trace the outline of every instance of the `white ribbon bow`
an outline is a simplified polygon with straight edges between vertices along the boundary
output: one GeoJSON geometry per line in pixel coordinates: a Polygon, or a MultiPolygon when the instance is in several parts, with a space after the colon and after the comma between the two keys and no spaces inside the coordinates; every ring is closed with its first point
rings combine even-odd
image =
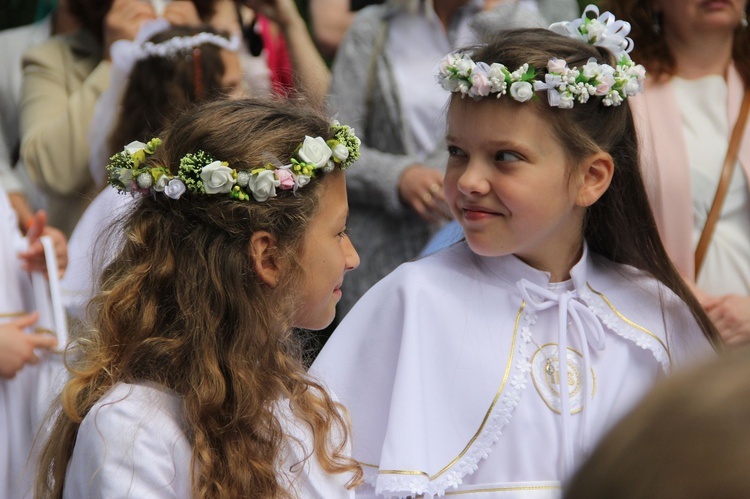
{"type": "Polygon", "coordinates": [[[548,28],[554,32],[572,38],[580,39],[587,43],[607,48],[614,54],[618,61],[624,54],[630,52],[634,45],[633,40],[627,36],[630,32],[632,26],[628,22],[616,19],[612,13],[606,12],[600,15],[598,7],[594,5],[588,5],[580,18],[574,20],[554,23],[548,28]],[[589,25],[589,30],[596,30],[587,34],[581,33],[579,29],[588,16],[588,12],[593,12],[596,16],[589,25]]]}
{"type": "MultiPolygon", "coordinates": [[[[574,460],[573,445],[570,433],[570,388],[567,382],[568,376],[567,348],[568,318],[569,316],[581,342],[584,367],[583,383],[587,379],[591,364],[590,357],[590,349],[602,352],[605,348],[605,334],[599,319],[586,305],[578,301],[576,294],[572,290],[557,294],[524,278],[517,282],[517,286],[528,307],[537,311],[542,311],[558,306],[558,362],[560,385],[560,411],[562,418],[564,465],[566,476],[570,476],[574,469],[574,460]],[[530,292],[543,299],[538,302],[532,298],[530,292]]],[[[589,423],[590,411],[583,409],[582,441],[585,445],[585,436],[589,423]]],[[[589,392],[584,390],[584,395],[589,392]]]]}

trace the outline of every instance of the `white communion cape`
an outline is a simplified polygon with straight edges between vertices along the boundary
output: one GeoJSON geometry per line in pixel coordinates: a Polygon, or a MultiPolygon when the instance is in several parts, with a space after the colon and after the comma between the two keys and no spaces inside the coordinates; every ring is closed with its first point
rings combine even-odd
{"type": "Polygon", "coordinates": [[[670,367],[710,354],[711,348],[686,305],[663,285],[639,270],[612,262],[585,249],[568,282],[549,283],[549,274],[532,268],[514,256],[488,258],[475,255],[464,242],[401,267],[373,287],[345,318],[310,369],[349,410],[353,427],[353,456],[364,465],[366,485],[357,490],[357,497],[390,497],[459,495],[463,498],[559,498],[561,482],[570,475],[602,434],[637,401],[670,367]],[[559,362],[558,351],[566,351],[567,362],[559,362]],[[567,379],[561,390],[559,379],[567,379]]]}

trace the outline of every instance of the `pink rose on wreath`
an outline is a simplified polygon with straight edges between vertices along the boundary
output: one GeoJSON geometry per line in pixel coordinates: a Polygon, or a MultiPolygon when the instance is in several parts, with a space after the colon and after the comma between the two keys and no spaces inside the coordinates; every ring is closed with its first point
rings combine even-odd
{"type": "Polygon", "coordinates": [[[611,89],[615,83],[614,77],[608,75],[601,77],[600,83],[596,87],[596,95],[601,96],[606,95],[611,89]]]}
{"type": "Polygon", "coordinates": [[[567,62],[563,59],[555,58],[551,58],[548,62],[547,68],[550,73],[563,74],[567,68],[567,62]]]}
{"type": "Polygon", "coordinates": [[[489,67],[486,63],[480,62],[476,66],[472,72],[471,77],[472,86],[470,94],[474,96],[485,96],[489,95],[491,88],[491,83],[489,77],[489,67]]]}
{"type": "Polygon", "coordinates": [[[276,176],[280,183],[279,188],[283,190],[288,190],[294,188],[295,182],[293,176],[290,170],[284,169],[276,169],[275,172],[276,176]]]}

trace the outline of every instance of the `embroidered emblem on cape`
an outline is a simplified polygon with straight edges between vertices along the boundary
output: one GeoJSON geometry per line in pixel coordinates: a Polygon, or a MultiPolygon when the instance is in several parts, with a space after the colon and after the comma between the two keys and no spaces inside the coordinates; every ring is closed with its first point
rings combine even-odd
{"type": "MultiPolygon", "coordinates": [[[[538,348],[532,356],[531,365],[531,375],[535,388],[547,406],[556,413],[561,414],[559,353],[558,344],[545,344],[538,348]]],[[[567,362],[568,366],[567,381],[569,389],[570,403],[570,414],[576,414],[582,411],[585,405],[584,395],[586,387],[590,387],[590,395],[592,399],[596,389],[596,378],[592,367],[590,379],[584,379],[585,368],[582,355],[571,348],[567,348],[567,362]]]]}

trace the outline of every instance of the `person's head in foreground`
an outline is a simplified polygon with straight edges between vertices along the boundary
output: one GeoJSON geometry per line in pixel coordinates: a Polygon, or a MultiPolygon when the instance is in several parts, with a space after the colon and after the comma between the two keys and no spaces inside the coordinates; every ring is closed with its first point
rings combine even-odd
{"type": "Polygon", "coordinates": [[[650,394],[602,440],[566,488],[566,499],[630,499],[663,498],[696,499],[710,498],[737,499],[750,497],[750,474],[746,468],[750,458],[750,349],[745,347],[722,356],[708,364],[674,376],[660,385],[650,394]]]}

